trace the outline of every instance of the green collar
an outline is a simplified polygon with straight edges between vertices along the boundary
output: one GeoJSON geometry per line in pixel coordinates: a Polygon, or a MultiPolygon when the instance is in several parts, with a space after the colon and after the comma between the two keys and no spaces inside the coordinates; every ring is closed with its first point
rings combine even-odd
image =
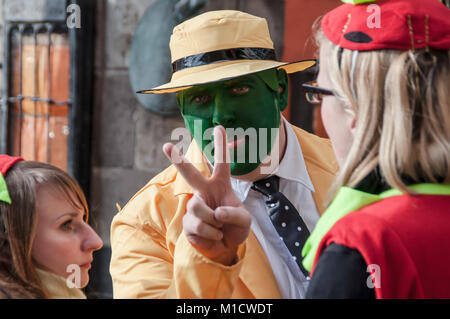
{"type": "MultiPolygon", "coordinates": [[[[316,226],[304,246],[302,251],[303,261],[303,266],[309,271],[311,271],[320,242],[325,235],[339,219],[352,212],[386,198],[393,196],[402,195],[403,193],[396,189],[391,189],[378,194],[373,194],[367,193],[348,187],[341,187],[338,192],[335,198],[319,220],[316,226]]],[[[407,187],[410,189],[416,191],[421,194],[436,195],[450,195],[450,184],[416,184],[407,187]]]]}
{"type": "Polygon", "coordinates": [[[3,201],[8,203],[11,204],[11,200],[9,195],[6,183],[2,174],[0,172],[0,201],[3,201]]]}

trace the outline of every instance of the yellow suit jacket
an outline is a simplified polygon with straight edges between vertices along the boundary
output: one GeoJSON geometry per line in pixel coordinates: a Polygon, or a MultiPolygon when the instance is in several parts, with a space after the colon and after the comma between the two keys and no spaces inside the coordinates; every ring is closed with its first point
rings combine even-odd
{"type": "MultiPolygon", "coordinates": [[[[238,251],[240,261],[232,266],[224,266],[207,259],[192,246],[182,232],[182,218],[185,213],[188,200],[193,196],[193,190],[172,165],[152,179],[147,185],[137,192],[124,208],[114,217],[111,228],[111,243],[112,253],[110,271],[113,281],[114,298],[244,298],[281,298],[277,283],[267,258],[255,235],[251,231],[248,238],[238,251]]],[[[307,169],[315,189],[313,196],[319,212],[323,213],[325,196],[337,170],[337,164],[329,140],[320,138],[293,126],[301,146],[307,169]]],[[[195,142],[189,148],[186,157],[191,160],[196,159],[193,164],[205,177],[210,175],[209,168],[195,142]]]]}

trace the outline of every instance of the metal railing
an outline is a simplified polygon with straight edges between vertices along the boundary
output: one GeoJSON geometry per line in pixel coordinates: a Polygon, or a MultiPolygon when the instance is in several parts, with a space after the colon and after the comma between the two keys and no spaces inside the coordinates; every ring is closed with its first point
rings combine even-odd
{"type": "Polygon", "coordinates": [[[76,178],[87,195],[89,195],[90,165],[91,126],[93,95],[94,35],[95,0],[3,0],[4,24],[3,89],[1,96],[0,111],[0,153],[22,153],[26,146],[33,159],[38,158],[42,161],[52,162],[53,156],[64,157],[65,169],[76,178]],[[62,40],[65,48],[64,70],[60,69],[62,65],[54,66],[54,50],[60,47],[62,40]],[[74,4],[79,10],[80,28],[69,25],[70,9],[74,4]],[[62,151],[53,150],[60,134],[59,144],[64,139],[66,146],[62,151]],[[30,67],[31,63],[24,64],[24,57],[34,59],[34,68],[30,67]],[[58,123],[59,131],[53,132],[49,122],[58,123]],[[27,128],[27,139],[22,139],[27,128]],[[40,138],[41,146],[35,143],[40,138]],[[23,50],[27,49],[27,56],[23,50]]]}

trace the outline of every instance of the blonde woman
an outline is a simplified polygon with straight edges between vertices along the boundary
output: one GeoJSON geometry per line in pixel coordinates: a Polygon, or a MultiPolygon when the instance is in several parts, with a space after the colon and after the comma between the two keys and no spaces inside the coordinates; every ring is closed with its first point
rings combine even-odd
{"type": "Polygon", "coordinates": [[[322,104],[322,118],[340,165],[340,171],[331,192],[331,203],[303,248],[303,265],[312,272],[307,298],[450,298],[450,252],[450,51],[450,11],[437,0],[385,0],[372,3],[342,5],[323,17],[317,37],[320,48],[320,70],[317,83],[304,85],[310,101],[322,104]]]}
{"type": "Polygon", "coordinates": [[[72,298],[81,299],[86,298],[81,289],[88,284],[93,252],[102,247],[102,241],[87,223],[88,209],[85,197],[77,182],[65,172],[49,164],[27,161],[19,158],[0,154],[0,298],[72,298]]]}
{"type": "MultiPolygon", "coordinates": [[[[322,103],[322,118],[340,166],[340,172],[330,192],[330,204],[302,249],[302,263],[312,276],[306,297],[322,298],[450,298],[450,252],[450,96],[450,12],[437,0],[386,0],[373,3],[367,0],[354,0],[365,4],[345,4],[324,16],[318,36],[320,47],[320,71],[317,83],[304,85],[312,102],[322,103]]],[[[219,189],[222,197],[234,195],[229,179],[225,130],[219,126],[214,131],[215,154],[217,166],[208,181],[201,177],[199,171],[172,145],[165,145],[164,151],[188,183],[198,190],[202,198],[221,203],[215,196],[215,189],[219,189]]],[[[226,220],[241,224],[224,243],[227,247],[234,245],[239,247],[233,262],[237,268],[244,262],[248,239],[248,210],[235,199],[230,206],[208,207],[198,201],[194,204],[200,208],[208,230],[212,230],[207,243],[212,246],[222,239],[225,232],[232,233],[221,221],[226,220]]]]}

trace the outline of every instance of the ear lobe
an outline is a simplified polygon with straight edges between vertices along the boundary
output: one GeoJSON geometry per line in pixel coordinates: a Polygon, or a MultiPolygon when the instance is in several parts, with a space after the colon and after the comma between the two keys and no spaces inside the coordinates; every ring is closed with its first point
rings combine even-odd
{"type": "Polygon", "coordinates": [[[280,110],[280,111],[284,111],[286,108],[288,104],[289,94],[288,89],[289,81],[288,76],[285,70],[281,69],[279,69],[278,71],[277,69],[277,74],[279,87],[277,95],[278,95],[278,99],[280,110]]]}

